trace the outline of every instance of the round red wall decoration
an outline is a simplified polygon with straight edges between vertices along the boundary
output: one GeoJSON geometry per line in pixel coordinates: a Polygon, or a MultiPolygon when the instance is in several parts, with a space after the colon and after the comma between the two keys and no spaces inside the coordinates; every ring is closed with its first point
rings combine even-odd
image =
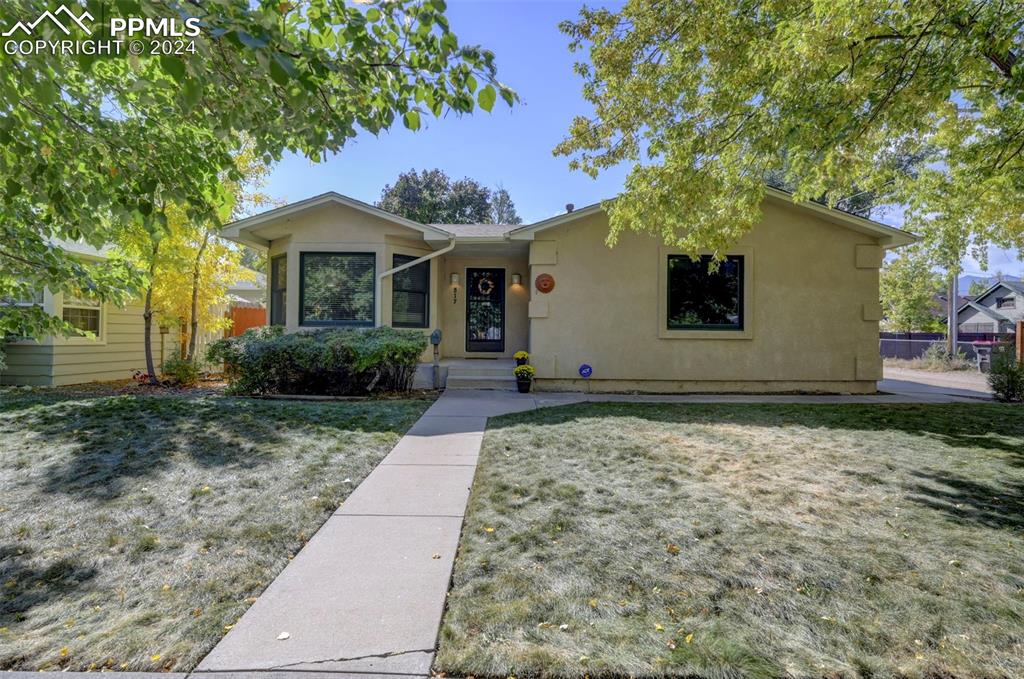
{"type": "Polygon", "coordinates": [[[555,286],[555,279],[550,274],[544,273],[546,274],[541,274],[536,277],[535,282],[536,289],[540,292],[546,294],[551,292],[555,286]]]}

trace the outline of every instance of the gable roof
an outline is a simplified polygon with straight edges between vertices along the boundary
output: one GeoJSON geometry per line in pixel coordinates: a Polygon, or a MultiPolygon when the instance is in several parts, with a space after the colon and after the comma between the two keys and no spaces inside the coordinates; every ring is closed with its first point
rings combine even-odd
{"type": "MultiPolygon", "coordinates": [[[[596,214],[603,210],[603,203],[596,203],[528,225],[520,226],[497,224],[422,224],[332,191],[235,221],[226,226],[220,235],[235,241],[266,247],[267,240],[246,232],[268,222],[287,217],[327,204],[339,204],[420,232],[427,241],[448,241],[453,239],[485,241],[514,240],[532,240],[535,233],[596,214]]],[[[795,203],[790,194],[767,186],[766,197],[812,212],[827,221],[878,238],[883,247],[896,247],[913,243],[917,238],[908,232],[816,203],[795,203]]]]}
{"type": "MultiPolygon", "coordinates": [[[[367,203],[331,191],[319,195],[232,222],[223,229],[221,235],[232,240],[244,240],[243,232],[270,221],[290,216],[329,204],[339,204],[420,232],[427,238],[449,240],[453,234],[437,227],[416,222],[378,208],[367,203]]],[[[260,245],[266,245],[259,237],[250,236],[250,240],[260,245]]]]}
{"type": "Polygon", "coordinates": [[[474,223],[472,224],[431,224],[433,226],[457,237],[482,238],[503,238],[513,226],[505,224],[494,224],[474,223]]]}
{"type": "Polygon", "coordinates": [[[969,301],[956,311],[958,317],[961,311],[969,307],[997,321],[1009,321],[1009,318],[988,307],[979,304],[973,301],[969,301]]]}
{"type": "Polygon", "coordinates": [[[986,313],[996,320],[1011,320],[1001,315],[989,313],[990,309],[981,305],[976,303],[976,300],[981,300],[997,289],[1001,287],[1013,292],[1024,295],[1024,283],[1015,281],[997,281],[980,294],[968,300],[957,309],[958,313],[969,306],[986,313]]]}
{"type": "MultiPolygon", "coordinates": [[[[912,244],[918,239],[909,232],[849,213],[812,202],[794,202],[790,193],[766,186],[766,196],[771,199],[789,204],[798,208],[810,211],[830,222],[879,239],[882,245],[889,248],[912,244]]],[[[509,233],[512,239],[532,239],[535,233],[589,216],[601,210],[603,204],[597,203],[526,226],[515,229],[509,233]]]]}

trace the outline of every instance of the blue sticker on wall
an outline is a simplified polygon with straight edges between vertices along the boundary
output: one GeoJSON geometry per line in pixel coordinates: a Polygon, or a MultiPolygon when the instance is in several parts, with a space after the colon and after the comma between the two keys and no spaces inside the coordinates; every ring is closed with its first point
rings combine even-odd
{"type": "Polygon", "coordinates": [[[590,378],[593,372],[593,368],[588,364],[581,364],[578,371],[581,377],[586,378],[590,378]]]}

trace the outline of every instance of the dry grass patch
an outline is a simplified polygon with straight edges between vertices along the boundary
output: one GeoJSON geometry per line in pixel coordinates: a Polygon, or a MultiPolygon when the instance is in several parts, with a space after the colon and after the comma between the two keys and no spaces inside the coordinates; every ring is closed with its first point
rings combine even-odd
{"type": "Polygon", "coordinates": [[[995,405],[906,406],[815,406],[586,404],[506,416],[489,422],[445,617],[436,667],[450,674],[484,677],[530,676],[845,677],[1016,677],[1024,675],[1024,422],[1020,408],[995,405]]]}
{"type": "Polygon", "coordinates": [[[354,488],[385,455],[428,405],[427,401],[374,401],[355,403],[301,403],[201,397],[92,396],[8,391],[0,395],[0,669],[63,669],[188,670],[200,660],[354,488]]]}

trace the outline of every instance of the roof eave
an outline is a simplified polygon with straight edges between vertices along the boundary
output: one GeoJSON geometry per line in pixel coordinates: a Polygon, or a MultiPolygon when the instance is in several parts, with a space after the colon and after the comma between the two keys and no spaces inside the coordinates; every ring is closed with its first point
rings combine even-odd
{"type": "Polygon", "coordinates": [[[253,230],[269,222],[291,216],[330,203],[335,203],[358,210],[402,226],[421,232],[426,240],[451,240],[452,234],[436,227],[413,221],[352,198],[331,191],[322,194],[232,222],[222,229],[221,235],[230,240],[260,248],[269,248],[269,241],[252,233],[253,230]]]}
{"type": "Polygon", "coordinates": [[[564,213],[530,225],[524,226],[511,230],[508,234],[509,240],[533,240],[535,233],[551,228],[600,212],[603,208],[601,203],[596,203],[573,211],[564,213]]]}
{"type": "Polygon", "coordinates": [[[880,245],[887,249],[909,245],[919,240],[917,236],[901,229],[884,224],[823,205],[808,201],[798,202],[792,199],[792,194],[769,186],[766,190],[766,196],[814,212],[828,221],[877,238],[880,245]]]}

